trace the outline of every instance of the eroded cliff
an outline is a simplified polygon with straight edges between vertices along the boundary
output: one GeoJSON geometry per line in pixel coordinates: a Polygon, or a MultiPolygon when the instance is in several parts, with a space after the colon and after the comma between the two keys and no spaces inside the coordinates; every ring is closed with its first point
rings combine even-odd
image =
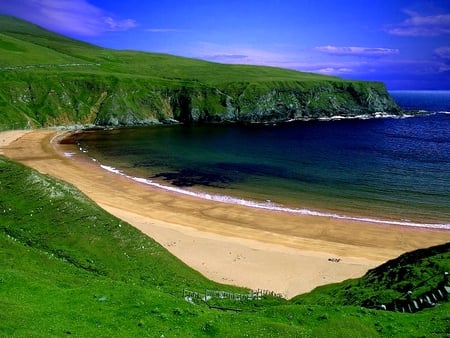
{"type": "Polygon", "coordinates": [[[106,126],[122,126],[143,125],[172,122],[191,123],[214,122],[277,122],[290,120],[337,116],[349,116],[372,115],[382,112],[393,114],[400,114],[401,110],[387,92],[383,84],[370,82],[344,81],[318,81],[306,82],[302,81],[250,83],[242,82],[229,83],[223,86],[211,86],[185,82],[169,82],[156,85],[144,79],[121,78],[113,76],[102,77],[86,74],[66,74],[59,76],[45,77],[20,71],[4,75],[3,83],[8,82],[8,86],[3,85],[0,94],[0,102],[3,111],[9,111],[3,116],[23,126],[29,125],[38,127],[59,125],[90,124],[106,126]]]}

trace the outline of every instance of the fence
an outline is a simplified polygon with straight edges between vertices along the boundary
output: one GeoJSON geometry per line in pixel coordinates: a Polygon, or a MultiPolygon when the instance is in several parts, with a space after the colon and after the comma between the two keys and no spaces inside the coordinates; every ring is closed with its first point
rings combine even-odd
{"type": "MultiPolygon", "coordinates": [[[[393,300],[390,304],[382,304],[375,307],[375,308],[388,311],[411,312],[409,313],[417,312],[425,308],[433,307],[441,301],[448,301],[450,292],[449,281],[449,272],[444,272],[444,277],[442,281],[435,287],[430,291],[426,292],[415,298],[412,298],[413,292],[411,292],[415,289],[408,291],[405,297],[393,300]]],[[[430,281],[441,275],[434,275],[429,278],[418,285],[424,285],[430,281]]]]}
{"type": "Polygon", "coordinates": [[[183,298],[191,302],[195,299],[201,300],[206,302],[214,298],[217,299],[227,299],[239,301],[244,300],[260,300],[264,296],[270,296],[274,297],[283,298],[283,296],[281,293],[277,293],[273,291],[260,289],[247,293],[237,293],[225,291],[217,290],[207,290],[207,289],[203,292],[197,292],[184,289],[183,292],[183,298]]]}

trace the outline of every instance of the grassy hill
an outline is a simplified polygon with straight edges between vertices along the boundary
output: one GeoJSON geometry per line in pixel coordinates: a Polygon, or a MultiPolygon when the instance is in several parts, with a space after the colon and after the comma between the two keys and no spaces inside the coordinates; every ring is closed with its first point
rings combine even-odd
{"type": "Polygon", "coordinates": [[[346,81],[339,78],[278,68],[244,65],[227,65],[162,54],[131,51],[110,50],[65,37],[16,18],[0,16],[0,114],[0,129],[76,124],[129,125],[150,124],[177,120],[181,122],[216,122],[231,121],[254,122],[277,121],[299,118],[311,118],[336,114],[347,115],[370,114],[381,111],[399,113],[400,109],[388,94],[383,84],[359,81],[346,81]]]}
{"type": "Polygon", "coordinates": [[[64,61],[75,63],[87,63],[98,64],[96,71],[100,73],[104,72],[122,74],[148,76],[161,79],[181,81],[196,81],[205,83],[206,85],[245,80],[249,82],[258,81],[338,80],[338,78],[317,74],[300,72],[279,68],[244,65],[227,65],[192,59],[163,54],[132,51],[120,51],[107,49],[62,36],[25,21],[12,17],[0,15],[0,31],[2,39],[2,49],[15,51],[15,54],[2,53],[2,64],[8,64],[17,66],[38,64],[57,65],[64,61]],[[38,62],[47,57],[46,62],[38,62]],[[29,59],[24,59],[26,53],[29,59]]]}
{"type": "MultiPolygon", "coordinates": [[[[201,293],[206,289],[244,294],[250,291],[209,281],[174,257],[158,244],[131,226],[106,213],[75,188],[0,157],[0,270],[0,337],[58,337],[72,335],[82,337],[129,337],[133,336],[166,337],[353,337],[443,337],[450,334],[450,303],[444,301],[438,306],[414,314],[383,311],[362,307],[363,300],[395,298],[400,294],[404,283],[415,285],[450,268],[449,246],[424,250],[404,256],[372,271],[362,278],[319,288],[308,294],[289,300],[273,297],[248,300],[211,299],[208,304],[194,298],[192,303],[183,298],[183,289],[201,293]],[[399,272],[400,265],[410,273],[399,272]]],[[[440,280],[434,280],[420,286],[423,290],[433,287],[440,280]]]]}
{"type": "Polygon", "coordinates": [[[382,304],[389,304],[396,300],[406,300],[408,292],[412,292],[412,297],[418,297],[443,284],[444,280],[444,272],[450,272],[450,242],[442,245],[407,253],[376,268],[371,270],[363,277],[359,279],[342,283],[338,285],[329,285],[321,287],[306,295],[300,295],[292,300],[298,304],[318,304],[329,305],[333,304],[360,305],[369,308],[376,308],[382,304]]]}

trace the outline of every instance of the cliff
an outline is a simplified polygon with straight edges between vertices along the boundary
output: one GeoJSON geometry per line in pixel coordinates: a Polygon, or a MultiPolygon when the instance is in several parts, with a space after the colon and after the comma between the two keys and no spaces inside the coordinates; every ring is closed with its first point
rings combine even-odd
{"type": "Polygon", "coordinates": [[[373,115],[380,112],[399,114],[401,110],[387,92],[383,84],[374,82],[348,81],[334,77],[269,67],[237,65],[226,65],[161,54],[110,50],[91,45],[56,34],[15,18],[0,16],[0,123],[0,128],[16,128],[82,124],[92,124],[106,126],[124,126],[174,122],[190,123],[209,122],[277,122],[290,120],[338,116],[373,115]]]}
{"type": "Polygon", "coordinates": [[[200,87],[188,84],[154,86],[145,80],[121,79],[115,77],[101,78],[97,76],[66,74],[49,79],[42,75],[42,79],[22,73],[15,73],[15,78],[2,79],[3,84],[10,83],[7,87],[2,86],[1,99],[2,110],[11,112],[6,116],[17,121],[19,116],[23,123],[38,126],[93,124],[106,126],[151,124],[177,121],[185,123],[204,122],[277,122],[295,119],[316,118],[336,115],[345,116],[369,115],[379,112],[400,113],[399,109],[381,84],[339,81],[276,83],[267,82],[262,85],[251,83],[232,83],[226,88],[218,88],[206,86],[200,87]]]}

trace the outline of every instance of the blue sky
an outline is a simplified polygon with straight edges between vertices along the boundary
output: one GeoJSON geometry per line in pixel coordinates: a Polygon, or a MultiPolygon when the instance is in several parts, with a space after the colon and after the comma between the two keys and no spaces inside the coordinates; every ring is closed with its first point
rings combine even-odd
{"type": "Polygon", "coordinates": [[[5,0],[0,2],[0,13],[17,16],[63,34],[109,48],[138,50],[167,53],[225,63],[237,63],[267,65],[338,76],[351,79],[384,81],[389,89],[450,89],[450,0],[444,0],[277,0],[129,0],[125,1],[97,0],[5,0]]]}

